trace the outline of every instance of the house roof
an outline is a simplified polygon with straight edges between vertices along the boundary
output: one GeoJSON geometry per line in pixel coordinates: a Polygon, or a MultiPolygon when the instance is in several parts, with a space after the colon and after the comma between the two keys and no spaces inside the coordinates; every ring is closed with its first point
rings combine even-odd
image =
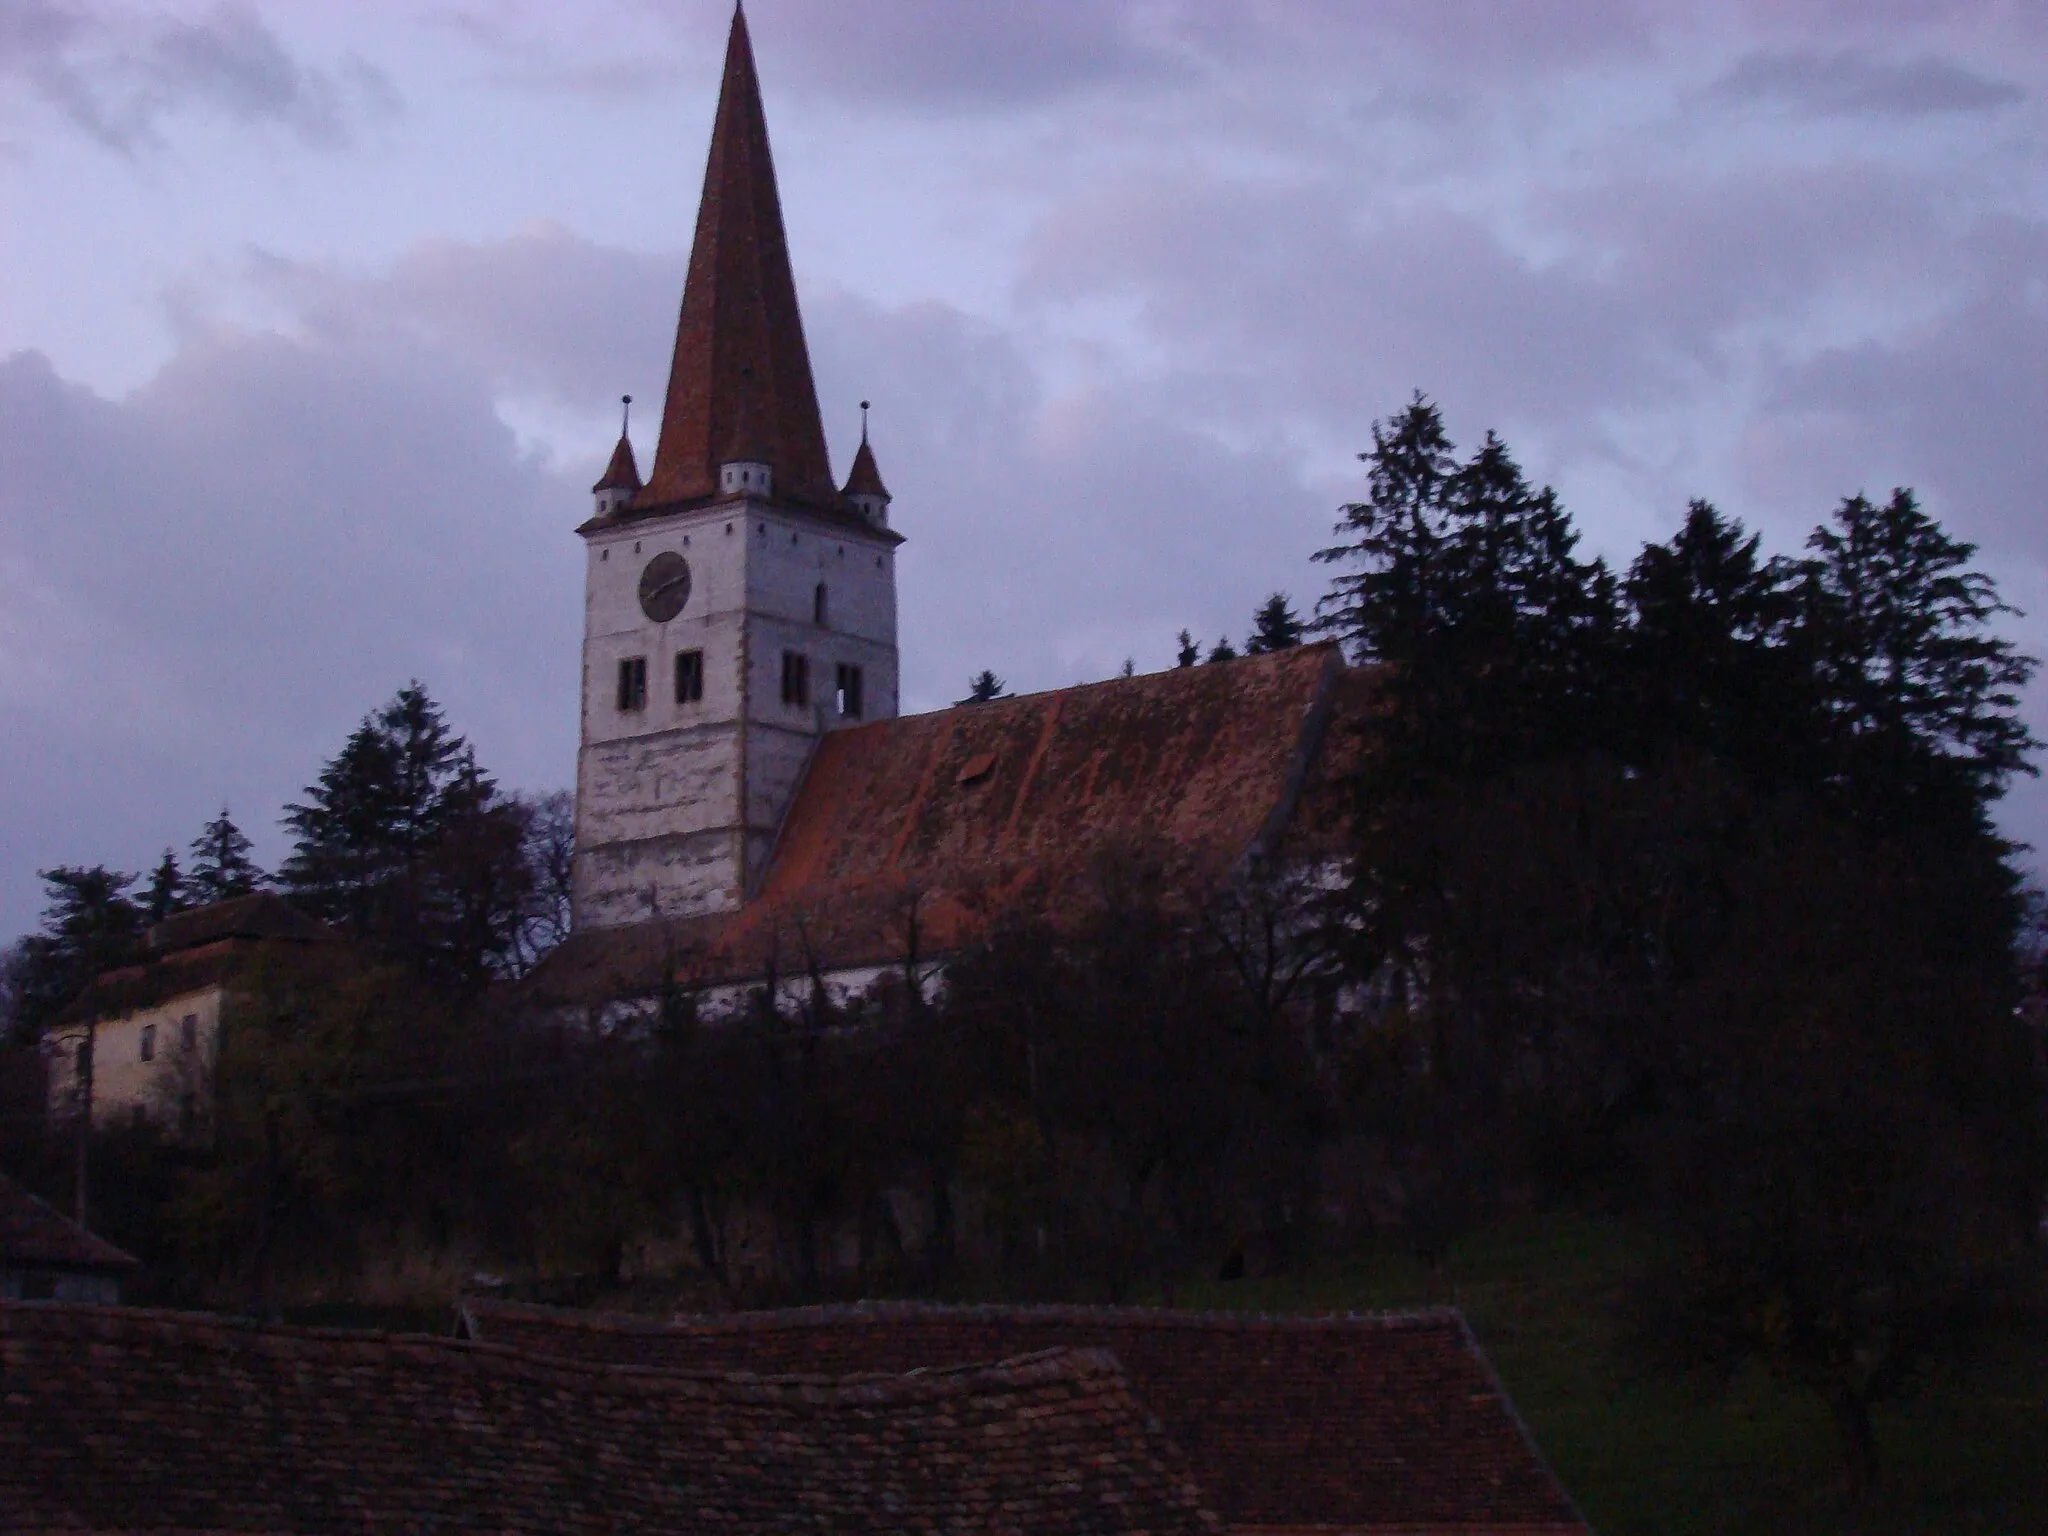
{"type": "Polygon", "coordinates": [[[0,1373],[10,1410],[0,1416],[0,1503],[10,1529],[355,1532],[376,1528],[527,1532],[720,1533],[1009,1531],[1221,1536],[1178,1451],[1138,1402],[1117,1362],[1098,1352],[1061,1349],[995,1364],[908,1377],[743,1377],[614,1366],[442,1339],[288,1328],[192,1314],[36,1304],[0,1306],[0,1373]]]}
{"type": "Polygon", "coordinates": [[[1130,850],[1163,860],[1176,881],[1194,889],[1219,881],[1249,855],[1272,848],[1287,829],[1339,699],[1356,697],[1335,646],[1316,646],[970,705],[833,732],[821,740],[781,829],[771,862],[753,899],[735,912],[578,932],[546,958],[533,980],[537,997],[550,1001],[594,1001],[654,990],[671,967],[696,982],[759,977],[775,962],[785,971],[803,969],[807,950],[831,969],[902,962],[909,905],[915,900],[923,954],[945,954],[976,940],[1006,912],[1071,912],[1085,902],[1104,857],[1130,850]]]}
{"type": "Polygon", "coordinates": [[[152,926],[147,937],[150,959],[102,973],[58,1016],[66,1024],[123,1016],[225,984],[260,946],[271,943],[305,943],[332,939],[332,931],[296,910],[274,893],[263,892],[177,913],[152,926]]]}
{"type": "Polygon", "coordinates": [[[0,1174],[0,1263],[21,1267],[109,1272],[136,1268],[139,1260],[76,1223],[7,1177],[0,1174]]]}
{"type": "Polygon", "coordinates": [[[595,1316],[511,1303],[473,1301],[463,1315],[472,1335],[535,1353],[673,1368],[818,1372],[909,1371],[1060,1347],[1110,1351],[1188,1458],[1204,1495],[1234,1530],[1300,1528],[1351,1532],[1584,1533],[1583,1522],[1544,1463],[1460,1315],[1448,1310],[1369,1316],[1284,1317],[1087,1307],[957,1307],[915,1303],[874,1303],[653,1321],[595,1316]]]}
{"type": "Polygon", "coordinates": [[[790,263],[756,69],[744,15],[736,10],[732,23],[657,448],[648,481],[634,502],[638,511],[717,495],[720,464],[739,451],[770,464],[777,497],[833,511],[843,509],[831,473],[790,263]]]}

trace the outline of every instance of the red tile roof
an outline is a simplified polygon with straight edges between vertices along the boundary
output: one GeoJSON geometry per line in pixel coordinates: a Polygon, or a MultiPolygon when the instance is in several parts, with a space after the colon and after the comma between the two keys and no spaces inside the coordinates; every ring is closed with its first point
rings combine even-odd
{"type": "Polygon", "coordinates": [[[1234,1529],[1304,1527],[1355,1532],[1442,1530],[1473,1536],[1523,1532],[1584,1533],[1584,1524],[1542,1460],[1459,1314],[1447,1310],[1363,1317],[1277,1317],[1085,1307],[953,1307],[916,1303],[882,1303],[676,1319],[668,1324],[493,1302],[472,1302],[464,1315],[474,1337],[580,1359],[704,1370],[909,1371],[1062,1346],[1109,1351],[1123,1364],[1139,1394],[1186,1453],[1205,1496],[1234,1529]]]}
{"type": "Polygon", "coordinates": [[[776,497],[838,512],[842,505],[831,474],[791,269],[756,71],[744,15],[736,11],[731,30],[657,448],[647,484],[636,499],[636,508],[652,508],[716,495],[721,463],[741,454],[770,464],[776,497]]]}
{"type": "Polygon", "coordinates": [[[642,485],[630,439],[622,433],[602,477],[592,487],[593,493],[612,489],[638,490],[642,485]]]}
{"type": "Polygon", "coordinates": [[[75,1271],[118,1272],[138,1267],[138,1259],[79,1225],[5,1176],[0,1174],[0,1266],[75,1271]]]}
{"type": "Polygon", "coordinates": [[[1105,854],[1132,849],[1166,860],[1173,876],[1194,889],[1220,881],[1249,854],[1272,846],[1289,827],[1300,790],[1309,782],[1338,699],[1360,697],[1334,645],[1318,645],[905,717],[832,733],[822,740],[781,830],[771,863],[753,900],[735,913],[578,932],[549,956],[535,978],[536,993],[549,1001],[593,1000],[652,989],[672,961],[698,981],[760,976],[772,955],[787,969],[802,967],[805,945],[829,968],[901,962],[906,904],[916,894],[925,953],[942,955],[974,941],[1005,911],[1077,911],[1105,854]]]}
{"type": "Polygon", "coordinates": [[[149,960],[102,973],[61,1013],[60,1020],[69,1024],[121,1016],[226,982],[265,944],[334,941],[333,931],[294,909],[275,893],[257,893],[172,915],[148,930],[149,960]]]}
{"type": "Polygon", "coordinates": [[[10,1529],[99,1532],[153,1529],[332,1532],[386,1529],[494,1532],[713,1533],[1004,1531],[1220,1536],[1175,1447],[1139,1404],[1116,1361],[1099,1353],[1061,1349],[995,1365],[909,1377],[759,1379],[615,1367],[448,1340],[264,1326],[192,1314],[12,1303],[0,1307],[0,1524],[10,1529]]]}

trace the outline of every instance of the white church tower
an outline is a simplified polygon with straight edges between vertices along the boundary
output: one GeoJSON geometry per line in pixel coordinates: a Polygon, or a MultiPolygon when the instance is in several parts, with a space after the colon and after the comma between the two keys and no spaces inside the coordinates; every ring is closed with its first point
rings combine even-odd
{"type": "Polygon", "coordinates": [[[626,435],[594,490],[595,513],[579,530],[588,547],[573,907],[578,930],[732,909],[757,885],[816,743],[825,732],[898,713],[894,556],[901,537],[888,529],[888,499],[865,435],[844,489],[832,481],[788,255],[745,16],[734,15],[656,455],[643,486],[626,435]]]}

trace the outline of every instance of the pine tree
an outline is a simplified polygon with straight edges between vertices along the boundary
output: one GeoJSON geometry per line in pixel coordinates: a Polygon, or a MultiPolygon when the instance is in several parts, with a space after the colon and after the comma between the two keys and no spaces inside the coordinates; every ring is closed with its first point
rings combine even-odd
{"type": "Polygon", "coordinates": [[[1294,647],[1302,643],[1303,627],[1299,618],[1292,610],[1285,593],[1275,592],[1255,612],[1253,631],[1245,644],[1246,655],[1257,655],[1294,647]]]}
{"type": "Polygon", "coordinates": [[[1206,658],[1206,662],[1211,664],[1236,660],[1239,655],[1226,636],[1219,639],[1206,658]]]}
{"type": "Polygon", "coordinates": [[[1835,785],[1857,813],[1907,822],[1923,816],[1978,822],[2013,774],[2036,772],[2028,759],[2039,745],[2019,714],[2019,695],[2038,663],[1987,630],[1993,619],[2016,611],[2000,600],[1992,578],[1967,568],[1976,546],[1952,538],[1920,509],[1911,490],[1897,489],[1883,506],[1858,495],[1842,502],[1831,526],[1817,527],[1807,543],[1816,555],[1805,567],[1801,593],[1808,644],[1825,715],[1835,785]]]}
{"type": "Polygon", "coordinates": [[[522,818],[515,804],[501,796],[465,741],[449,729],[438,707],[416,680],[360,723],[299,803],[288,806],[285,824],[296,840],[280,878],[296,904],[404,962],[463,984],[477,984],[512,953],[532,880],[521,856],[522,818]]]}
{"type": "Polygon", "coordinates": [[[985,669],[970,680],[969,696],[962,702],[983,703],[1007,696],[1007,684],[991,670],[985,669]]]}
{"type": "Polygon", "coordinates": [[[252,844],[234,823],[225,805],[217,817],[206,823],[200,836],[190,844],[191,870],[185,881],[186,892],[193,905],[204,905],[254,893],[267,882],[267,877],[249,856],[252,844]]]}
{"type": "Polygon", "coordinates": [[[186,882],[178,867],[173,850],[167,846],[159,863],[152,872],[141,905],[147,920],[151,924],[159,922],[172,913],[184,909],[186,882]]]}
{"type": "Polygon", "coordinates": [[[38,872],[46,888],[46,903],[40,930],[21,941],[16,986],[16,1029],[32,1035],[46,1028],[94,977],[106,970],[134,962],[141,955],[143,913],[126,894],[135,876],[95,867],[64,867],[38,872]]]}
{"type": "Polygon", "coordinates": [[[1176,666],[1182,668],[1191,667],[1200,660],[1200,648],[1193,638],[1189,630],[1184,628],[1178,632],[1178,649],[1176,653],[1176,666]]]}

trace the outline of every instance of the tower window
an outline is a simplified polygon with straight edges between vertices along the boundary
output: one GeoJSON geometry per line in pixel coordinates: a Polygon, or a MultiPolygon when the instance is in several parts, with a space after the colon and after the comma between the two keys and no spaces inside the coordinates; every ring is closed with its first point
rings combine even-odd
{"type": "Polygon", "coordinates": [[[836,701],[839,714],[851,718],[861,718],[863,713],[862,688],[862,670],[859,666],[841,663],[836,668],[836,701]]]}
{"type": "Polygon", "coordinates": [[[826,585],[821,582],[814,587],[813,614],[813,623],[822,626],[828,624],[828,597],[826,585]]]}
{"type": "Polygon", "coordinates": [[[180,1043],[183,1050],[188,1051],[195,1049],[197,1042],[197,1015],[187,1014],[180,1020],[180,1043]]]}
{"type": "Polygon", "coordinates": [[[646,659],[642,657],[630,657],[620,660],[618,670],[617,707],[622,713],[643,710],[646,704],[646,659]]]}
{"type": "Polygon", "coordinates": [[[784,704],[799,707],[809,706],[810,697],[808,658],[804,653],[784,652],[782,658],[782,672],[781,695],[784,704]]]}
{"type": "Polygon", "coordinates": [[[140,1059],[145,1062],[152,1061],[155,1055],[156,1025],[152,1023],[143,1026],[140,1033],[139,1050],[140,1059]]]}
{"type": "Polygon", "coordinates": [[[694,649],[678,652],[675,659],[675,701],[679,704],[689,704],[701,701],[703,694],[703,652],[694,649]]]}

